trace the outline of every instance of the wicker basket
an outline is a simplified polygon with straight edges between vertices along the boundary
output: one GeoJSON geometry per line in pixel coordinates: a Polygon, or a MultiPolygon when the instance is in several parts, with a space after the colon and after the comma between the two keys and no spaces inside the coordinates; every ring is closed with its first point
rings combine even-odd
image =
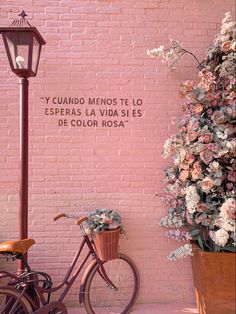
{"type": "Polygon", "coordinates": [[[119,242],[120,228],[112,230],[98,232],[97,234],[93,236],[93,240],[95,245],[95,248],[99,258],[103,261],[108,260],[116,259],[118,254],[118,246],[119,242]]]}

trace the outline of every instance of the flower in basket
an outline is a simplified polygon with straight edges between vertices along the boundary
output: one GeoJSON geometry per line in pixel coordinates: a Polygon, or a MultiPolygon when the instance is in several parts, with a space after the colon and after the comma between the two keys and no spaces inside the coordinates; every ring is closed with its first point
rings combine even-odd
{"type": "Polygon", "coordinates": [[[122,218],[121,216],[116,210],[112,209],[96,209],[96,210],[89,213],[88,218],[88,228],[90,232],[90,233],[95,234],[99,232],[99,231],[103,231],[112,230],[120,228],[120,232],[124,232],[124,228],[122,224],[121,225],[122,218]]]}
{"type": "MultiPolygon", "coordinates": [[[[164,198],[169,208],[168,215],[162,218],[161,225],[169,229],[167,236],[178,241],[182,241],[186,243],[170,253],[169,259],[175,260],[192,254],[191,242],[196,242],[202,250],[213,252],[227,251],[236,252],[236,236],[235,229],[236,207],[235,193],[236,173],[236,95],[235,91],[236,87],[236,43],[235,39],[236,31],[236,23],[232,21],[230,13],[226,13],[219,33],[216,37],[213,47],[207,50],[205,60],[200,64],[199,79],[196,83],[187,81],[180,84],[181,89],[180,96],[186,100],[183,106],[184,114],[179,124],[179,131],[165,142],[163,155],[164,159],[170,155],[173,159],[165,170],[166,194],[164,198]]],[[[172,68],[184,53],[188,53],[176,40],[170,48],[165,50],[162,45],[160,49],[149,50],[149,55],[161,57],[172,68]]]]}
{"type": "Polygon", "coordinates": [[[88,222],[87,220],[88,228],[88,233],[92,236],[95,246],[96,251],[98,255],[101,260],[109,260],[117,258],[118,254],[119,238],[120,233],[124,233],[124,229],[121,223],[122,218],[120,214],[116,210],[112,209],[97,209],[88,215],[88,222]]]}

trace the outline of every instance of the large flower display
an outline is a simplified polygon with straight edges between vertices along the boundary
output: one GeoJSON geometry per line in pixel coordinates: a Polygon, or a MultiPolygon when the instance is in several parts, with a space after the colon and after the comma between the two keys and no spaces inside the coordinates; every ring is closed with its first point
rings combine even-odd
{"type": "MultiPolygon", "coordinates": [[[[236,69],[236,24],[232,19],[230,13],[226,13],[219,33],[215,38],[213,47],[207,50],[205,60],[200,64],[199,79],[197,83],[187,81],[180,84],[180,96],[187,100],[183,106],[184,114],[179,124],[178,132],[167,140],[164,145],[163,158],[172,157],[172,162],[165,170],[166,195],[165,199],[169,207],[168,215],[162,218],[161,225],[168,228],[168,236],[179,241],[186,241],[183,245],[170,253],[169,259],[173,260],[192,254],[191,242],[197,242],[201,249],[214,252],[225,251],[235,251],[236,240],[235,229],[236,202],[235,197],[236,169],[236,141],[235,137],[236,121],[236,106],[235,95],[236,81],[235,77],[236,69]]],[[[173,41],[171,47],[166,50],[163,46],[148,51],[148,55],[161,57],[172,69],[176,64],[182,55],[187,52],[177,41],[173,41]]]]}

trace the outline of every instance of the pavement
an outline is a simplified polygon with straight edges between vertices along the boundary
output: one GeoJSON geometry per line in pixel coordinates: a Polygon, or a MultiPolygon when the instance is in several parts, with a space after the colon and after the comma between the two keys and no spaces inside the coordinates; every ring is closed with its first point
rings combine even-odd
{"type": "MultiPolygon", "coordinates": [[[[157,304],[136,304],[131,314],[199,314],[198,310],[196,308],[195,304],[159,304],[155,303],[157,304]]],[[[68,314],[86,314],[86,312],[83,307],[79,308],[69,308],[68,310],[68,314]]]]}

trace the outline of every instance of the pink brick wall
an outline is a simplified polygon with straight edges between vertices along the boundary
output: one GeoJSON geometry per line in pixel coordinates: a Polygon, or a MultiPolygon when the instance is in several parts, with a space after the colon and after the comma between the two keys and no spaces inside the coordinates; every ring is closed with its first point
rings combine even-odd
{"type": "MultiPolygon", "coordinates": [[[[194,301],[190,259],[175,263],[166,261],[167,252],[175,247],[175,243],[166,239],[164,230],[158,224],[166,209],[154,194],[163,190],[163,168],[165,163],[161,158],[162,144],[174,129],[171,123],[173,117],[179,115],[178,82],[185,79],[194,79],[197,72],[192,58],[186,56],[175,73],[168,73],[164,65],[146,55],[146,50],[162,44],[168,45],[168,37],[179,39],[184,47],[192,51],[201,59],[205,49],[212,41],[225,12],[234,10],[234,0],[118,0],[110,1],[80,0],[55,0],[25,1],[3,0],[0,4],[0,26],[8,26],[23,7],[28,14],[29,21],[38,28],[48,43],[43,49],[38,76],[30,81],[30,150],[29,207],[29,236],[35,238],[37,244],[32,250],[30,256],[34,269],[48,269],[56,281],[60,280],[80,239],[78,228],[70,221],[51,222],[55,214],[62,212],[77,212],[101,207],[116,208],[122,212],[129,237],[128,241],[122,240],[122,250],[132,256],[140,270],[141,286],[139,302],[161,302],[194,301]],[[78,109],[80,116],[49,115],[50,109],[45,108],[60,109],[78,109]],[[55,104],[55,97],[70,97],[84,99],[84,104],[55,104]],[[117,105],[89,105],[89,98],[117,99],[117,105]],[[97,121],[97,127],[74,126],[72,120],[97,121]],[[102,117],[100,109],[117,110],[118,117],[102,117]],[[124,127],[107,127],[101,120],[122,121],[124,127]],[[68,126],[58,126],[58,119],[66,119],[68,126]],[[141,99],[142,106],[133,106],[133,100],[141,99]],[[128,105],[122,104],[120,99],[127,99],[128,105]],[[96,116],[90,115],[93,108],[96,116]]],[[[0,110],[1,114],[0,131],[1,164],[0,173],[0,241],[18,237],[18,233],[19,117],[18,103],[19,95],[16,76],[10,72],[2,42],[0,46],[0,110]]],[[[68,300],[75,302],[78,298],[78,283],[68,300]]]]}

